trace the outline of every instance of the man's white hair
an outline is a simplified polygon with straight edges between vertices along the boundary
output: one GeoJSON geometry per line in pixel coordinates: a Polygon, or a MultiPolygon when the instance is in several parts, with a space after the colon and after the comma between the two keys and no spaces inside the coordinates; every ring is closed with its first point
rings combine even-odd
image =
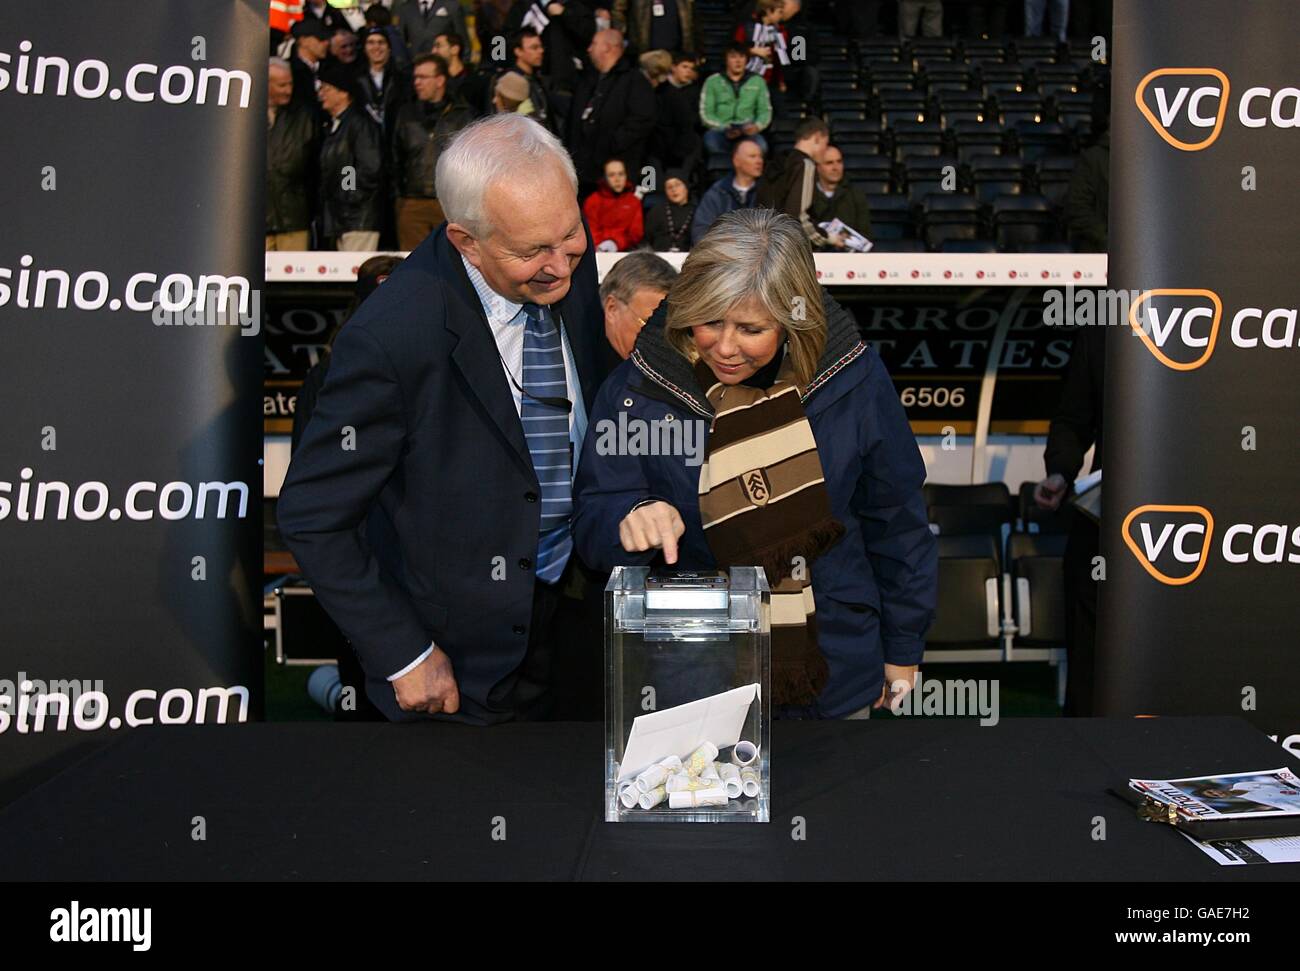
{"type": "Polygon", "coordinates": [[[269,59],[269,68],[280,69],[292,73],[292,69],[290,63],[285,59],[272,55],[269,59]]]}
{"type": "Polygon", "coordinates": [[[494,231],[486,216],[486,192],[499,179],[511,178],[534,182],[542,165],[558,163],[577,196],[577,176],[571,157],[558,139],[537,122],[517,113],[501,113],[479,119],[458,133],[440,155],[436,167],[436,192],[447,220],[462,225],[477,239],[486,239],[494,231]]]}

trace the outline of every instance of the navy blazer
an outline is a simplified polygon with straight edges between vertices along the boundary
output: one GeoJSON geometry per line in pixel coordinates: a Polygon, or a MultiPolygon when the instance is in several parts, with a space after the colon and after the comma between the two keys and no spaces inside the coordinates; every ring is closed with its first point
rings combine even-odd
{"type": "MultiPolygon", "coordinates": [[[[431,717],[399,709],[388,677],[410,664],[433,641],[450,656],[462,701],[458,715],[434,717],[485,725],[510,718],[507,699],[529,640],[540,508],[539,487],[512,394],[486,316],[444,225],[424,240],[342,328],[335,343],[328,375],[282,488],[277,509],[280,530],[317,597],[356,650],[366,674],[368,696],[391,721],[431,717]]],[[[589,415],[602,379],[603,314],[598,297],[594,250],[588,230],[588,246],[565,297],[554,305],[569,341],[589,415]]]]}
{"type": "MultiPolygon", "coordinates": [[[[854,318],[824,293],[829,326],[827,344],[816,373],[802,397],[823,468],[832,512],[846,527],[845,537],[808,566],[815,596],[818,642],[831,674],[811,714],[842,718],[879,698],[886,664],[919,665],[937,601],[937,543],[929,528],[922,490],[926,469],[894,386],[877,354],[860,340],[854,318]]],[[[634,455],[609,447],[617,438],[600,436],[636,419],[653,429],[652,422],[694,423],[706,433],[713,412],[688,363],[664,339],[665,304],[661,306],[640,333],[632,356],[609,376],[591,413],[576,485],[574,532],[576,547],[587,564],[604,572],[616,565],[645,565],[661,558],[661,552],[629,553],[622,549],[617,526],[636,503],[650,497],[665,500],[678,509],[687,530],[679,542],[677,569],[712,569],[716,566],[702,527],[698,495],[700,454],[634,455]]]]}

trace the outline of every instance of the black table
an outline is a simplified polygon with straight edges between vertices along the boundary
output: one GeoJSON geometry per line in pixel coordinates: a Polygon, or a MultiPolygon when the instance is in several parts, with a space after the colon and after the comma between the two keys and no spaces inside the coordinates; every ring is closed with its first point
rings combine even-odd
{"type": "Polygon", "coordinates": [[[483,729],[438,724],[400,725],[267,724],[141,728],[125,733],[0,810],[0,855],[7,879],[21,880],[620,879],[684,880],[724,871],[729,879],[1129,880],[1297,880],[1300,865],[1218,866],[1169,827],[1142,822],[1105,788],[1131,776],[1172,777],[1300,764],[1245,721],[1232,718],[1096,719],[1008,719],[988,728],[971,721],[886,717],[860,722],[779,722],[774,725],[773,822],[767,825],[604,824],[601,811],[603,729],[597,724],[522,724],[483,729]],[[206,841],[191,839],[196,815],[205,819],[206,841]],[[792,839],[793,817],[802,817],[806,839],[792,839]],[[1096,817],[1104,817],[1107,839],[1093,840],[1096,817]]]}

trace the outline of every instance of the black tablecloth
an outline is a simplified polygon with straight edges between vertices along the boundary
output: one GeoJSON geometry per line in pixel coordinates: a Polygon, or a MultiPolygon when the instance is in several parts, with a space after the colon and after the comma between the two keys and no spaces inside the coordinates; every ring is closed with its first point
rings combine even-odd
{"type": "Polygon", "coordinates": [[[893,719],[774,723],[771,824],[607,824],[602,821],[602,727],[595,724],[521,724],[482,729],[436,724],[400,725],[269,724],[133,729],[0,810],[0,856],[7,879],[81,880],[116,879],[699,879],[783,879],[1296,880],[1300,865],[1218,866],[1169,827],[1142,822],[1106,788],[1131,776],[1172,777],[1300,765],[1299,761],[1242,720],[1229,718],[1098,719],[1008,719],[988,728],[969,720],[893,719]],[[196,816],[204,817],[206,840],[192,840],[196,816]],[[794,817],[801,817],[805,840],[792,839],[794,817]],[[1097,816],[1105,819],[1106,839],[1094,840],[1097,816]]]}

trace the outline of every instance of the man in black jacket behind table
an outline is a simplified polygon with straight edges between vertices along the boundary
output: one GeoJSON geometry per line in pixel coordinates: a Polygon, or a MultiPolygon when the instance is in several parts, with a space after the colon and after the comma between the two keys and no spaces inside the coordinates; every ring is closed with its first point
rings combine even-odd
{"type": "Polygon", "coordinates": [[[447,95],[447,61],[432,53],[416,56],[413,67],[413,81],[417,100],[403,105],[398,112],[392,136],[392,155],[397,186],[396,219],[399,248],[406,252],[414,249],[430,232],[444,221],[443,209],[437,198],[435,176],[437,159],[451,138],[474,120],[471,108],[447,95]]]}
{"type": "Polygon", "coordinates": [[[594,69],[579,81],[571,106],[565,143],[573,155],[582,194],[593,192],[602,175],[604,162],[613,157],[622,158],[632,183],[639,183],[648,140],[652,133],[656,118],[654,89],[635,63],[625,56],[622,32],[609,29],[595,33],[588,51],[594,69]]]}
{"type": "MultiPolygon", "coordinates": [[[[1033,497],[1041,509],[1056,510],[1069,495],[1073,481],[1079,475],[1087,450],[1095,445],[1091,472],[1101,471],[1103,458],[1103,396],[1106,326],[1081,327],[1073,343],[1060,404],[1051,422],[1044,458],[1047,475],[1037,486],[1033,497]]],[[[1073,511],[1063,566],[1066,599],[1067,681],[1064,714],[1068,716],[1092,715],[1097,605],[1097,582],[1093,575],[1093,561],[1099,551],[1099,526],[1078,510],[1073,511]]]]}
{"type": "MultiPolygon", "coordinates": [[[[281,532],[320,601],[352,644],[366,672],[366,693],[391,721],[433,717],[477,724],[546,717],[550,704],[551,661],[559,635],[583,636],[579,627],[556,628],[552,621],[574,572],[569,515],[573,465],[539,453],[544,482],[533,459],[537,434],[525,431],[524,415],[566,423],[569,442],[580,442],[602,377],[603,316],[597,294],[594,249],[581,219],[571,159],[553,136],[525,116],[501,114],[479,120],[457,136],[439,158],[436,189],[450,220],[423,241],[341,330],[310,422],[291,463],[276,509],[281,532]],[[543,391],[523,365],[528,340],[542,358],[562,356],[553,391],[543,391]],[[561,508],[541,502],[554,494],[561,508]],[[531,384],[538,397],[521,393],[531,384]]],[[[588,650],[599,652],[599,634],[593,633],[588,650]]]]}

